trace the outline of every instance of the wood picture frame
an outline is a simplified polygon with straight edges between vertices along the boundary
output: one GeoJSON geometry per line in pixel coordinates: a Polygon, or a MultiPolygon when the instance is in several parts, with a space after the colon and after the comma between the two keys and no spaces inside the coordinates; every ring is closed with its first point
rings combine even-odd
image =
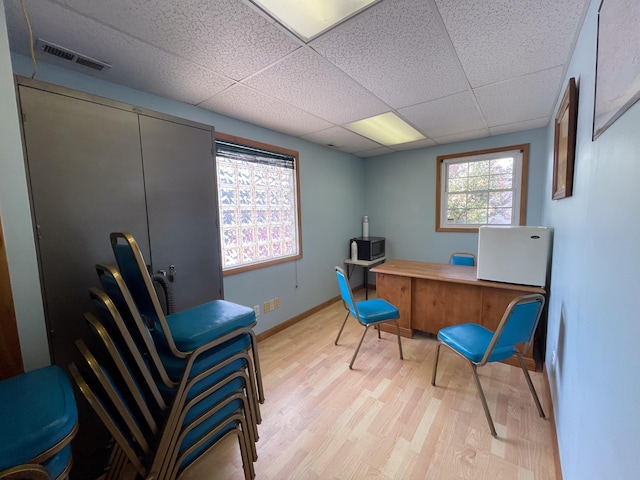
{"type": "Polygon", "coordinates": [[[555,119],[554,154],[553,170],[552,199],[555,200],[572,196],[573,184],[573,176],[575,157],[576,134],[577,120],[577,104],[578,96],[576,82],[573,76],[569,81],[558,110],[555,119]]]}
{"type": "Polygon", "coordinates": [[[640,99],[640,29],[637,24],[637,20],[640,16],[640,2],[634,1],[620,1],[602,0],[598,12],[597,49],[596,54],[595,89],[592,141],[597,138],[635,103],[640,99]]]}

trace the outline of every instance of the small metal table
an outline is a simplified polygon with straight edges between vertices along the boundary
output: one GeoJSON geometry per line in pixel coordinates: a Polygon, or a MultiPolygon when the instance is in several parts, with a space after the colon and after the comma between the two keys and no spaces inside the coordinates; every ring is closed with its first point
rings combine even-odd
{"type": "Polygon", "coordinates": [[[375,266],[385,262],[386,256],[369,261],[363,260],[355,260],[355,261],[350,258],[344,260],[344,263],[347,267],[347,278],[349,279],[352,272],[357,265],[363,268],[363,280],[365,291],[365,299],[369,300],[368,299],[368,274],[370,269],[375,266]]]}

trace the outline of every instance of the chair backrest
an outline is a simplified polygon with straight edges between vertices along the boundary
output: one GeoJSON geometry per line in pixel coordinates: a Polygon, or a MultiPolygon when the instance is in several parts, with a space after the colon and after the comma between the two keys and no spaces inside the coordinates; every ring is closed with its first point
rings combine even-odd
{"type": "Polygon", "coordinates": [[[132,399],[131,393],[123,383],[116,368],[111,363],[107,364],[104,357],[99,360],[80,338],[75,343],[83,357],[87,367],[86,369],[97,381],[100,390],[104,395],[104,399],[109,401],[132,435],[136,443],[141,449],[144,455],[150,455],[152,446],[155,442],[154,436],[141,417],[132,399]]]}
{"type": "Polygon", "coordinates": [[[110,234],[112,249],[120,272],[142,318],[148,323],[154,323],[155,327],[152,332],[160,349],[164,343],[166,347],[174,356],[185,356],[176,347],[150,275],[137,242],[131,234],[124,232],[115,232],[110,234]]]}
{"type": "Polygon", "coordinates": [[[86,313],[85,318],[90,327],[96,335],[102,342],[103,347],[110,356],[113,364],[119,373],[121,378],[130,394],[133,401],[142,415],[153,435],[157,435],[159,431],[159,423],[155,418],[161,418],[163,413],[161,409],[156,404],[155,415],[151,410],[154,406],[154,402],[150,398],[149,388],[152,387],[157,391],[155,384],[149,385],[144,381],[144,377],[140,369],[147,367],[143,364],[139,365],[136,359],[128,352],[117,344],[111,337],[108,331],[96,317],[90,313],[86,313]]]}
{"type": "Polygon", "coordinates": [[[348,280],[345,272],[341,267],[335,266],[335,271],[341,295],[342,300],[345,306],[355,318],[359,321],[359,316],[356,304],[353,298],[353,294],[348,280]]]}
{"type": "Polygon", "coordinates": [[[517,345],[524,344],[523,348],[518,352],[523,353],[529,349],[542,313],[545,302],[544,296],[540,294],[531,294],[518,297],[509,304],[499,324],[480,364],[481,366],[488,361],[493,351],[500,349],[513,347],[517,349],[517,345]]]}
{"type": "Polygon", "coordinates": [[[77,366],[73,362],[69,366],[69,370],[76,383],[88,402],[116,441],[130,462],[141,476],[145,477],[148,472],[148,466],[143,462],[146,458],[125,422],[120,416],[105,394],[101,389],[96,379],[91,375],[82,374],[77,366]]]}
{"type": "Polygon", "coordinates": [[[451,254],[449,262],[451,265],[474,266],[476,265],[476,257],[473,253],[463,252],[455,252],[451,254]]]}
{"type": "Polygon", "coordinates": [[[123,320],[138,348],[148,360],[152,371],[158,381],[170,388],[175,388],[176,384],[170,378],[161,360],[156,347],[156,342],[161,335],[155,335],[154,324],[149,329],[149,324],[144,321],[130,292],[123,277],[115,267],[98,264],[96,270],[100,281],[106,295],[100,295],[100,290],[94,289],[89,291],[96,307],[101,314],[104,322],[113,321],[120,325],[119,319],[123,320]]]}

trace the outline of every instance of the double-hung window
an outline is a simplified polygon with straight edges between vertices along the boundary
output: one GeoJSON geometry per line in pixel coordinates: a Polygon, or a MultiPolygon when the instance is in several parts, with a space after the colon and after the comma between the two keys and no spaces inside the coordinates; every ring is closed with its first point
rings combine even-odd
{"type": "Polygon", "coordinates": [[[223,134],[216,133],[216,160],[221,243],[223,272],[229,274],[302,258],[299,203],[299,167],[298,152],[223,134]]]}
{"type": "Polygon", "coordinates": [[[476,231],[480,225],[524,225],[526,214],[526,188],[529,144],[520,145],[437,157],[436,231],[476,231]]]}

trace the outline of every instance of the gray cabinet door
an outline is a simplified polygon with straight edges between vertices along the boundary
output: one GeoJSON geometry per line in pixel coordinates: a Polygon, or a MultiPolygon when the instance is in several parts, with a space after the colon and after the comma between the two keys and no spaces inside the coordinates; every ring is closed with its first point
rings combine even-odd
{"type": "Polygon", "coordinates": [[[124,230],[133,233],[147,255],[149,244],[137,115],[120,109],[20,85],[19,89],[34,222],[37,229],[37,244],[50,347],[54,363],[66,367],[76,350],[74,340],[87,336],[84,313],[92,310],[87,288],[99,285],[95,270],[95,263],[115,263],[109,239],[110,232],[124,230]]]}
{"type": "MultiPolygon", "coordinates": [[[[27,79],[19,82],[19,95],[23,124],[23,132],[37,249],[52,362],[65,367],[79,356],[74,343],[80,337],[91,343],[94,337],[84,321],[84,312],[93,311],[87,289],[99,285],[95,269],[95,263],[115,264],[108,234],[115,231],[130,232],[136,238],[146,262],[156,271],[175,269],[174,294],[176,311],[213,299],[222,298],[222,282],[212,128],[62,88],[27,79]]],[[[96,478],[105,464],[108,434],[81,396],[77,396],[81,428],[74,442],[74,465],[71,478],[96,478]]]]}
{"type": "MultiPolygon", "coordinates": [[[[34,223],[36,227],[39,264],[52,362],[66,368],[71,361],[77,361],[79,353],[74,343],[79,337],[90,343],[95,337],[89,330],[84,319],[84,312],[95,311],[89,299],[88,288],[99,285],[95,269],[95,263],[115,264],[109,238],[111,231],[130,231],[139,241],[144,254],[148,255],[147,219],[137,115],[123,110],[42,90],[20,86],[19,90],[34,223]]],[[[80,394],[77,394],[80,429],[73,443],[74,465],[71,478],[97,478],[106,462],[109,434],[80,394]]]]}
{"type": "Polygon", "coordinates": [[[171,274],[171,266],[175,267],[175,275],[171,277],[176,311],[182,310],[213,299],[222,298],[223,294],[220,252],[216,187],[215,160],[213,152],[213,128],[201,126],[177,123],[163,119],[140,115],[140,132],[144,170],[152,267],[155,272],[163,270],[171,274]]]}

